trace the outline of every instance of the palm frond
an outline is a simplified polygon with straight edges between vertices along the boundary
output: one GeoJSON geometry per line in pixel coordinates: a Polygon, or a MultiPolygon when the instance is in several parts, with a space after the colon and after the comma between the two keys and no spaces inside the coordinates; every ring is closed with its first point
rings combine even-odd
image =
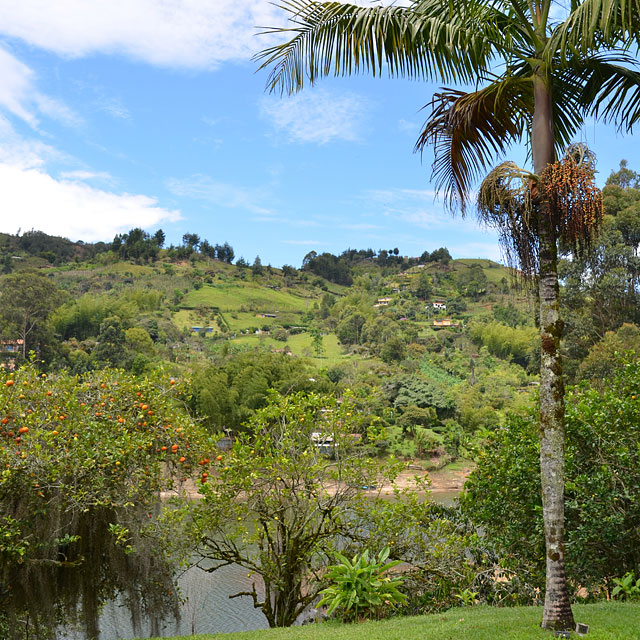
{"type": "Polygon", "coordinates": [[[557,52],[563,57],[579,51],[584,54],[606,45],[616,45],[629,46],[640,41],[640,0],[583,0],[571,13],[564,22],[556,27],[548,44],[547,51],[555,56],[557,52]]]}
{"type": "Polygon", "coordinates": [[[637,62],[629,56],[619,55],[615,57],[595,56],[586,61],[583,75],[584,81],[580,98],[586,108],[597,117],[601,117],[606,122],[613,122],[620,128],[630,132],[640,118],[640,74],[637,62]]]}
{"type": "Polygon", "coordinates": [[[500,41],[522,40],[523,36],[515,27],[511,17],[476,0],[471,0],[461,5],[447,4],[437,0],[421,0],[408,7],[388,6],[364,7],[336,2],[318,2],[314,0],[280,0],[278,6],[288,13],[291,26],[283,28],[268,28],[262,33],[291,35],[290,40],[261,51],[255,58],[261,62],[260,69],[272,67],[266,84],[269,90],[290,94],[300,90],[307,82],[312,84],[320,77],[330,75],[346,75],[363,72],[379,75],[386,69],[390,75],[412,78],[439,79],[445,82],[472,82],[479,72],[485,70],[493,56],[500,51],[500,41]]]}
{"type": "Polygon", "coordinates": [[[519,141],[530,123],[533,106],[532,84],[528,77],[509,76],[508,78],[499,80],[476,92],[467,93],[454,89],[446,89],[434,95],[431,105],[431,113],[415,146],[415,150],[422,152],[428,144],[434,147],[433,179],[437,190],[443,190],[447,204],[453,209],[458,206],[464,214],[472,182],[490,165],[495,157],[503,154],[512,143],[519,141]]]}

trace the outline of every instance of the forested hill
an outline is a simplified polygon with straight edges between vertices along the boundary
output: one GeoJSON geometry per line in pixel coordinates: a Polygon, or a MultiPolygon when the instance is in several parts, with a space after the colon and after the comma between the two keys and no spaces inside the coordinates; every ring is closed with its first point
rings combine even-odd
{"type": "MultiPolygon", "coordinates": [[[[134,229],[108,243],[76,243],[36,231],[0,236],[0,325],[3,365],[15,366],[32,350],[44,369],[79,373],[96,368],[119,367],[141,374],[165,365],[173,375],[189,375],[194,383],[190,408],[212,428],[240,428],[251,412],[264,404],[269,387],[283,392],[319,390],[340,395],[349,389],[362,399],[362,413],[388,426],[386,448],[405,456],[468,453],[502,423],[507,412],[527,404],[537,387],[538,349],[534,297],[519,287],[507,268],[485,259],[452,259],[446,248],[432,248],[409,258],[397,248],[376,251],[349,249],[338,255],[310,252],[299,267],[263,265],[258,256],[249,264],[227,242],[212,243],[194,233],[185,234],[180,246],[165,246],[164,233],[134,229]]],[[[605,220],[596,245],[579,259],[561,261],[565,367],[570,383],[587,378],[595,385],[617,367],[617,352],[640,348],[640,258],[640,193],[637,174],[623,167],[604,189],[605,220]]]]}

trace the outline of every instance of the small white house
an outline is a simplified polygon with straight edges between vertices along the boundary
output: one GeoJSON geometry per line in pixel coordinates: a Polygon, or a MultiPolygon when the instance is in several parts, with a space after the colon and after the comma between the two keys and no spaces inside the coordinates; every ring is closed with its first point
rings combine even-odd
{"type": "Polygon", "coordinates": [[[443,301],[435,301],[432,303],[432,307],[437,310],[447,311],[446,310],[446,303],[443,301]]]}

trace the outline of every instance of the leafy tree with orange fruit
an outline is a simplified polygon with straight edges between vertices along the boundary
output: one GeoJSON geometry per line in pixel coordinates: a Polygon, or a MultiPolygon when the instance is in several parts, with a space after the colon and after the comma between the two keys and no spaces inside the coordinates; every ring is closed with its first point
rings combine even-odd
{"type": "Polygon", "coordinates": [[[98,637],[97,621],[101,603],[120,593],[130,605],[134,623],[146,614],[151,616],[152,630],[159,630],[159,620],[177,609],[178,602],[173,581],[173,560],[160,543],[156,520],[164,508],[159,499],[161,491],[180,488],[180,481],[190,475],[208,442],[180,406],[185,386],[159,373],[153,378],[136,378],[115,370],[98,371],[80,378],[62,373],[49,377],[28,366],[0,378],[0,613],[0,636],[16,639],[30,635],[43,639],[54,637],[57,625],[70,621],[80,622],[88,639],[98,637]]]}

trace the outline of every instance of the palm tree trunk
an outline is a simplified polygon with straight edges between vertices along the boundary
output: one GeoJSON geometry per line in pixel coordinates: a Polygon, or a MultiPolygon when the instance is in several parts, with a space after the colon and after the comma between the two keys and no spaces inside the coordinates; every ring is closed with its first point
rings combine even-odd
{"type": "MultiPolygon", "coordinates": [[[[564,462],[565,452],[564,389],[560,348],[563,326],[559,313],[559,287],[557,271],[557,235],[551,203],[539,192],[538,208],[540,329],[541,335],[540,395],[540,461],[543,513],[546,548],[546,588],[542,627],[551,630],[573,629],[575,625],[570,605],[565,572],[564,537],[564,462]]],[[[532,126],[532,149],[535,173],[539,176],[547,165],[555,161],[552,110],[552,97],[549,78],[542,75],[534,75],[534,88],[535,108],[532,126]]]]}

